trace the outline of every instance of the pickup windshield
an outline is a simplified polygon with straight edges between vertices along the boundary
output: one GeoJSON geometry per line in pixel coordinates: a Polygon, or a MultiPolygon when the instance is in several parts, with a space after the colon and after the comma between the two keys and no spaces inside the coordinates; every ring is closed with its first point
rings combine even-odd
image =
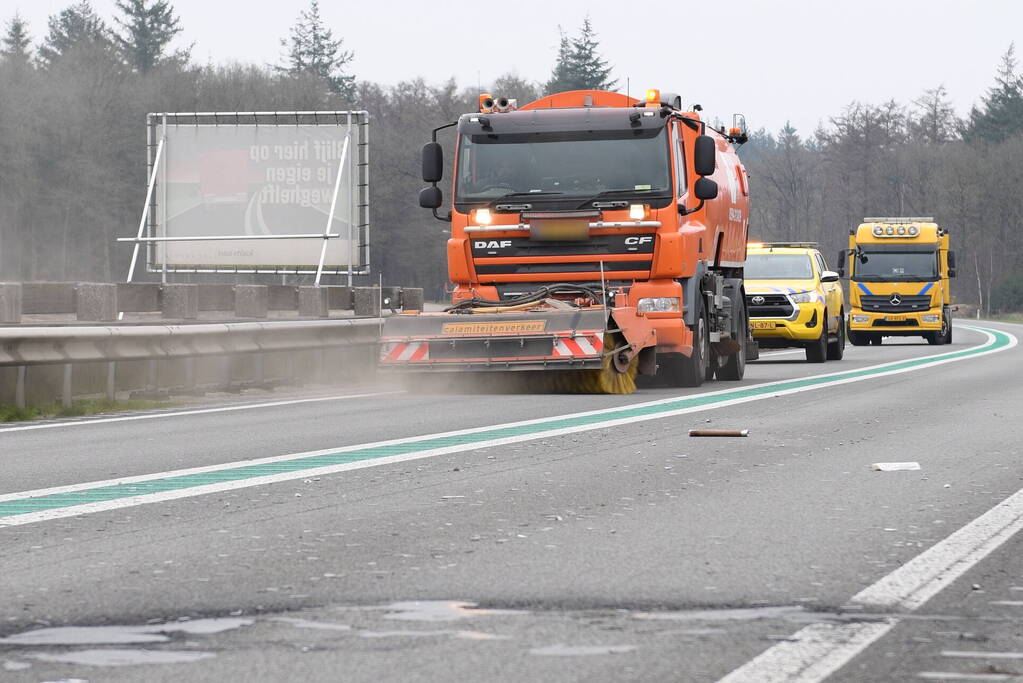
{"type": "Polygon", "coordinates": [[[853,280],[868,282],[901,281],[932,281],[937,279],[937,251],[931,247],[925,250],[894,250],[890,247],[883,250],[864,245],[862,251],[866,257],[866,263],[857,258],[853,259],[854,266],[853,280]]]}
{"type": "Polygon", "coordinates": [[[612,191],[616,198],[668,193],[671,187],[666,127],[648,129],[573,131],[556,133],[548,132],[538,133],[462,134],[459,147],[455,195],[455,202],[489,202],[504,197],[513,197],[518,201],[529,200],[532,196],[558,198],[595,196],[612,191]]]}
{"type": "Polygon", "coordinates": [[[809,256],[805,254],[782,254],[766,253],[764,254],[748,254],[744,269],[744,277],[749,280],[770,279],[813,279],[812,265],[809,256]]]}

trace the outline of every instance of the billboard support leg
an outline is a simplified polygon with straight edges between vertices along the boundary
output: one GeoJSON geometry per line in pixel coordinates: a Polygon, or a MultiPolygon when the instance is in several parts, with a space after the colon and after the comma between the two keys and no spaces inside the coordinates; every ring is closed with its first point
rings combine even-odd
{"type": "Polygon", "coordinates": [[[132,281],[134,272],[137,262],[141,241],[149,214],[150,205],[165,141],[162,137],[159,142],[154,160],[152,172],[148,184],[144,207],[142,215],[137,233],[128,275],[126,281],[128,284],[132,281]]]}
{"type": "Polygon", "coordinates": [[[315,286],[319,286],[321,280],[325,259],[329,236],[330,235],[339,192],[341,183],[341,179],[345,164],[351,138],[350,131],[345,138],[339,163],[334,186],[331,204],[325,229],[323,239],[315,280],[315,286]]]}

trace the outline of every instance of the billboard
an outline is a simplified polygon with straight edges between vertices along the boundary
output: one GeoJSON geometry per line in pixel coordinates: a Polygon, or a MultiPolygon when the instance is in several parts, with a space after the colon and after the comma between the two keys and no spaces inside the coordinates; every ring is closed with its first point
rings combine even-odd
{"type": "Polygon", "coordinates": [[[149,114],[150,167],[155,176],[147,228],[149,269],[176,272],[285,272],[368,273],[368,115],[364,112],[281,112],[271,113],[149,114]]]}

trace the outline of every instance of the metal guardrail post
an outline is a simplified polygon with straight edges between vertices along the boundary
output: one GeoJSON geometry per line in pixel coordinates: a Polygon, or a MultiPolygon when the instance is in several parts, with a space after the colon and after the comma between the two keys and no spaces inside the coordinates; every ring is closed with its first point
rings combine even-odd
{"type": "Polygon", "coordinates": [[[111,361],[107,363],[106,389],[105,393],[106,399],[113,402],[116,398],[116,361],[111,361]]]}
{"type": "Polygon", "coordinates": [[[22,365],[17,367],[16,373],[17,373],[15,393],[15,406],[19,409],[26,409],[26,382],[27,366],[22,365]]]}
{"type": "Polygon", "coordinates": [[[72,405],[72,390],[73,364],[67,362],[63,367],[62,396],[61,394],[62,406],[69,409],[72,405]]]}

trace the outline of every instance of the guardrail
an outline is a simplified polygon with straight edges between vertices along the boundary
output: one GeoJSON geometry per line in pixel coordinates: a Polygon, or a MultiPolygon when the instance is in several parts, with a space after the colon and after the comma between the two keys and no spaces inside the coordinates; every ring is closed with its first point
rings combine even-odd
{"type": "Polygon", "coordinates": [[[293,314],[305,318],[329,318],[332,311],[350,311],[357,317],[375,317],[390,309],[421,310],[423,305],[423,290],[419,288],[322,286],[132,283],[124,284],[76,282],[29,282],[25,283],[0,283],[0,324],[20,324],[25,316],[70,315],[83,322],[113,322],[137,314],[159,314],[165,320],[197,320],[203,313],[216,312],[219,318],[265,319],[274,314],[293,314]]]}
{"type": "MultiPolygon", "coordinates": [[[[26,386],[29,366],[60,366],[60,399],[65,406],[71,406],[74,390],[74,367],[79,364],[105,364],[104,394],[112,401],[116,396],[119,362],[148,361],[144,383],[151,393],[157,390],[159,371],[157,361],[181,359],[184,365],[174,374],[181,379],[181,391],[194,392],[197,386],[196,358],[210,356],[232,359],[241,354],[253,355],[257,360],[253,363],[254,384],[265,384],[265,359],[268,354],[284,353],[286,380],[296,377],[294,360],[297,353],[313,350],[351,350],[334,359],[340,365],[355,365],[363,371],[371,365],[383,318],[368,319],[300,320],[282,321],[175,324],[138,324],[99,326],[0,327],[0,370],[14,368],[14,404],[20,408],[26,407],[26,386]]],[[[321,356],[311,374],[323,375],[331,360],[321,356]]],[[[233,362],[223,363],[221,372],[226,372],[226,385],[231,386],[233,362]]]]}

